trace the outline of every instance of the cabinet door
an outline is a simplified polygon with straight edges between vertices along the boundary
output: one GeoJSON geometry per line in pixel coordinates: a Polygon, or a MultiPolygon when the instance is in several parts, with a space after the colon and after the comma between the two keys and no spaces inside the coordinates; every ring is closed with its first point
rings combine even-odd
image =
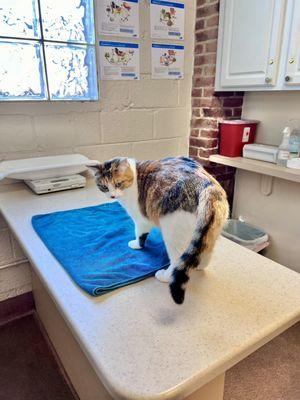
{"type": "Polygon", "coordinates": [[[251,87],[258,86],[271,87],[276,85],[280,48],[282,27],[285,8],[285,0],[221,0],[220,18],[221,22],[219,34],[218,58],[219,86],[217,89],[225,89],[229,87],[251,87]]]}
{"type": "Polygon", "coordinates": [[[300,0],[290,0],[288,4],[287,23],[291,26],[288,39],[288,47],[286,63],[285,67],[284,84],[287,86],[300,85],[300,0]]]}

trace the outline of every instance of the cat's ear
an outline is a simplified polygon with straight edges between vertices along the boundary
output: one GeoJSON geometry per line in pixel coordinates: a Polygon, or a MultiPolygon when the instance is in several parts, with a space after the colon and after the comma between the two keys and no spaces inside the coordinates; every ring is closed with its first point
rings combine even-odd
{"type": "Polygon", "coordinates": [[[94,161],[89,163],[86,166],[91,170],[95,173],[94,174],[101,172],[103,168],[101,163],[100,165],[100,162],[96,161],[94,161]]]}
{"type": "Polygon", "coordinates": [[[119,161],[118,169],[120,173],[125,173],[130,166],[130,164],[127,158],[126,157],[122,157],[121,159],[120,157],[120,163],[119,161]]]}

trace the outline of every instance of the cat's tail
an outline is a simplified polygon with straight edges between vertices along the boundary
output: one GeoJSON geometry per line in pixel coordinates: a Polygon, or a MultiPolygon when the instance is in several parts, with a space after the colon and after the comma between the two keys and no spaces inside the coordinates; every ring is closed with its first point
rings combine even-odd
{"type": "Polygon", "coordinates": [[[172,297],[177,304],[182,304],[184,300],[186,287],[189,277],[190,270],[201,266],[201,256],[202,252],[211,253],[216,239],[219,235],[222,228],[228,217],[229,209],[225,191],[221,187],[217,182],[209,184],[200,194],[197,212],[197,218],[196,227],[191,241],[187,249],[181,256],[177,263],[172,275],[172,279],[169,285],[172,297]]]}

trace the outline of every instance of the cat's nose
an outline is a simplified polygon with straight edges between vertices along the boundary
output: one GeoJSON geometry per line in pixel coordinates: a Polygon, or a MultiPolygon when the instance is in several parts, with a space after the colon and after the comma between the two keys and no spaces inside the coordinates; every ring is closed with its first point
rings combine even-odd
{"type": "Polygon", "coordinates": [[[113,195],[109,196],[113,199],[115,199],[115,195],[113,195]]]}

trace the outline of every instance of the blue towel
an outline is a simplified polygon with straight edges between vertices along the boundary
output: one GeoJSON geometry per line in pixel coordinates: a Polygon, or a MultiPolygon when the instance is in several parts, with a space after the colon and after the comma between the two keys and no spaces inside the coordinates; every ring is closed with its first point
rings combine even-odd
{"type": "Polygon", "coordinates": [[[32,218],[32,225],[39,236],[50,251],[78,285],[89,294],[94,296],[101,295],[112,290],[144,279],[155,274],[158,269],[165,268],[170,262],[159,229],[154,228],[150,233],[142,250],[133,250],[128,247],[128,241],[134,240],[134,223],[119,203],[115,202],[96,206],[42,215],[37,215],[32,218]]]}

